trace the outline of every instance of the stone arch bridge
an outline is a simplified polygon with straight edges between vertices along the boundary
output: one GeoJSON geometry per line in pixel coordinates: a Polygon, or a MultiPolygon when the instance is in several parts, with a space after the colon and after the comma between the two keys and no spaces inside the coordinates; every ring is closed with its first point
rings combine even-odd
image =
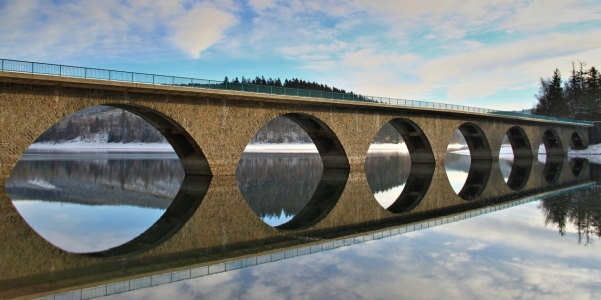
{"type": "Polygon", "coordinates": [[[338,232],[359,226],[408,222],[418,217],[456,211],[472,205],[483,206],[538,193],[551,189],[576,185],[590,179],[587,162],[567,162],[568,147],[586,149],[590,126],[582,123],[517,117],[506,115],[399,106],[365,102],[354,102],[230,91],[213,90],[6,72],[0,73],[0,268],[0,285],[11,291],[5,295],[19,295],[56,289],[47,285],[48,274],[65,281],[64,286],[97,284],[94,280],[79,282],[75,279],[87,276],[110,281],[112,268],[126,264],[133,268],[149,262],[167,261],[179,252],[194,256],[219,253],[229,249],[243,256],[248,243],[266,245],[291,233],[290,238],[338,232]],[[47,129],[63,118],[82,109],[97,105],[107,105],[124,109],[136,114],[155,126],[169,141],[180,158],[187,176],[174,203],[151,229],[131,242],[104,252],[85,255],[72,254],[57,248],[36,234],[20,216],[12,204],[5,187],[7,179],[22,154],[47,129]],[[279,228],[273,228],[263,223],[246,204],[233,178],[238,162],[246,146],[259,129],[277,116],[284,116],[296,122],[308,133],[320,153],[324,167],[323,178],[307,208],[290,222],[279,228]],[[363,172],[368,148],[376,133],[388,122],[397,129],[407,143],[412,163],[412,170],[403,193],[389,209],[382,208],[374,198],[363,172]],[[449,141],[457,128],[467,141],[473,158],[466,185],[458,194],[453,191],[445,172],[444,161],[449,141]],[[505,133],[509,137],[516,159],[507,184],[496,163],[505,133]],[[542,173],[531,164],[542,142],[547,148],[547,162],[542,173]],[[203,233],[203,239],[190,238],[203,233]],[[38,286],[29,292],[26,286],[38,286]]]}

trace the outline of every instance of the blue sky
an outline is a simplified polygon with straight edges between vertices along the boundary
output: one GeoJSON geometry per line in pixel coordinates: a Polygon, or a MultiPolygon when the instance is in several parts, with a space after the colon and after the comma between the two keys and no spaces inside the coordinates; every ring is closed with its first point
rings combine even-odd
{"type": "Polygon", "coordinates": [[[280,1],[274,0],[153,0],[77,0],[0,0],[0,57],[5,58],[211,79],[240,76],[295,77],[322,82],[366,95],[425,100],[500,109],[519,109],[532,107],[540,76],[549,77],[557,67],[567,76],[573,60],[587,62],[589,66],[601,67],[601,2],[584,0],[544,1],[509,0],[489,1],[467,0],[459,1],[313,0],[280,1]]]}

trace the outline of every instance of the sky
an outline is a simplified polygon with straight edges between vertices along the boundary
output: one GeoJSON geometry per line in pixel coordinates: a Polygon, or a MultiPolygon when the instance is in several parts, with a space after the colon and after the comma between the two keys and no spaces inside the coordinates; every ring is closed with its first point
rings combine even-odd
{"type": "Polygon", "coordinates": [[[601,67],[601,3],[597,0],[565,0],[561,1],[529,0],[482,1],[478,0],[419,1],[360,0],[115,0],[0,0],[0,58],[219,80],[236,77],[297,78],[324,83],[365,95],[441,102],[507,110],[527,109],[532,107],[541,77],[550,77],[556,67],[567,77],[573,63],[584,62],[589,66],[601,67]]]}

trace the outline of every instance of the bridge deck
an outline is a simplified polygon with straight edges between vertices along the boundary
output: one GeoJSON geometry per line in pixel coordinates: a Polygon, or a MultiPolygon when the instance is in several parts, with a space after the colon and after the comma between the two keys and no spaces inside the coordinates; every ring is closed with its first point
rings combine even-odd
{"type": "MultiPolygon", "coordinates": [[[[196,79],[182,78],[190,81],[190,84],[161,84],[150,82],[134,82],[133,75],[138,73],[70,67],[86,70],[127,73],[131,75],[132,80],[100,79],[65,76],[60,73],[51,75],[39,74],[33,70],[36,63],[22,62],[32,64],[31,71],[27,72],[23,70],[17,71],[8,70],[5,66],[8,60],[0,60],[0,81],[17,83],[42,84],[86,88],[98,88],[125,91],[158,93],[191,96],[218,97],[222,99],[254,101],[286,103],[311,104],[324,105],[342,107],[373,108],[432,112],[456,115],[480,116],[508,120],[526,120],[534,122],[557,124],[566,124],[593,127],[593,123],[585,121],[524,114],[513,112],[466,106],[424,101],[357,95],[350,98],[360,97],[361,100],[346,99],[344,94],[336,94],[345,100],[323,98],[316,94],[320,92],[306,90],[282,88],[286,94],[279,94],[269,90],[267,86],[249,85],[255,87],[257,91],[262,87],[264,92],[241,91],[231,89],[211,88],[211,84],[193,86],[196,79]],[[299,92],[310,96],[291,96],[287,90],[299,92]]],[[[212,86],[218,86],[222,84],[217,81],[203,80],[199,79],[198,81],[214,82],[212,86]]],[[[173,79],[179,77],[145,74],[139,75],[168,77],[173,79]]],[[[325,93],[334,95],[337,93],[325,93]]]]}

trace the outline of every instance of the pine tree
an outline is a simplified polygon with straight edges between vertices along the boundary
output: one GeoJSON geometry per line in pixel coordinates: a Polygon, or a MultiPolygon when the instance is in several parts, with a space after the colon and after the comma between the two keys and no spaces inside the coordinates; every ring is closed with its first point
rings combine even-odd
{"type": "Polygon", "coordinates": [[[590,113],[594,108],[587,100],[585,97],[584,77],[583,64],[580,62],[580,69],[576,70],[574,62],[572,65],[572,69],[570,78],[565,84],[565,100],[568,110],[567,117],[574,119],[588,119],[590,113]]]}
{"type": "Polygon", "coordinates": [[[98,134],[96,133],[100,132],[101,128],[100,120],[98,116],[96,116],[94,120],[94,121],[90,127],[90,132],[94,134],[98,134]]]}
{"type": "Polygon", "coordinates": [[[585,97],[587,98],[587,102],[591,105],[591,109],[590,120],[594,121],[598,121],[601,117],[601,76],[599,72],[595,67],[591,67],[591,69],[586,72],[586,76],[584,80],[586,89],[585,90],[585,97]]]}

